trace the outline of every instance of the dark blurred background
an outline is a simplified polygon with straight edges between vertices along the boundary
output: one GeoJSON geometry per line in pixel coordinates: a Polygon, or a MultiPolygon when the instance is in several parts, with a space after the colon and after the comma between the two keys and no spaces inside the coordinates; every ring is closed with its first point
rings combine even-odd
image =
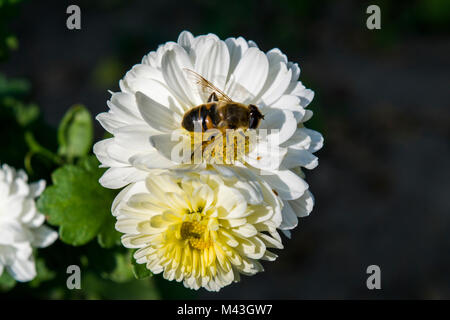
{"type": "MultiPolygon", "coordinates": [[[[6,76],[30,79],[33,99],[42,108],[46,122],[56,126],[67,109],[76,102],[86,105],[94,115],[107,109],[108,90],[118,91],[118,80],[147,53],[166,41],[175,40],[184,28],[196,35],[212,32],[220,37],[241,36],[255,41],[264,52],[276,46],[302,67],[301,81],[317,94],[309,107],[316,114],[306,125],[324,134],[326,144],[318,153],[320,166],[306,175],[317,204],[309,218],[302,219],[275,263],[265,263],[265,272],[252,277],[242,277],[242,282],[230,286],[217,293],[199,292],[199,298],[347,299],[352,298],[450,298],[450,149],[450,0],[409,1],[315,1],[291,0],[268,1],[206,0],[185,1],[151,0],[91,0],[87,1],[24,1],[19,16],[9,24],[19,40],[19,46],[0,67],[6,76]],[[79,4],[82,14],[82,29],[71,31],[66,28],[66,9],[69,4],[79,4]],[[381,7],[381,30],[368,30],[366,9],[372,3],[381,7]],[[368,290],[366,268],[373,263],[381,268],[381,290],[368,290]]],[[[103,135],[103,129],[96,123],[97,139],[103,135]]]]}

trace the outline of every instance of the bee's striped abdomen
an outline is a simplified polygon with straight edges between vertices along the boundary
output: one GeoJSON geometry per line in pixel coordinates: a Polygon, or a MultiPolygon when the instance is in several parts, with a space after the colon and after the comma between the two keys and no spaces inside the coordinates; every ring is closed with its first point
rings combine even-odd
{"type": "Polygon", "coordinates": [[[209,129],[217,128],[216,127],[217,123],[217,119],[216,110],[217,106],[215,102],[213,102],[206,105],[205,105],[207,112],[206,116],[202,118],[203,120],[203,127],[205,131],[209,129]]]}
{"type": "Polygon", "coordinates": [[[221,101],[216,102],[211,102],[197,106],[187,111],[183,118],[182,125],[187,131],[194,132],[196,128],[204,132],[210,129],[218,129],[222,131],[227,129],[248,128],[254,129],[258,127],[260,120],[264,118],[256,106],[250,105],[250,107],[237,103],[225,103],[221,101]]]}
{"type": "Polygon", "coordinates": [[[187,111],[184,116],[182,123],[182,127],[191,132],[194,132],[196,125],[201,128],[203,132],[216,127],[218,121],[216,111],[218,105],[214,102],[210,102],[212,103],[203,104],[193,108],[187,111]]]}
{"type": "Polygon", "coordinates": [[[199,107],[199,119],[201,119],[202,127],[203,131],[207,131],[208,129],[208,128],[207,124],[206,119],[209,115],[208,106],[205,104],[204,104],[199,107]]]}
{"type": "Polygon", "coordinates": [[[183,118],[182,123],[182,127],[186,129],[188,131],[193,132],[195,129],[196,124],[197,126],[202,125],[201,121],[200,112],[200,107],[204,105],[202,105],[191,109],[186,112],[183,118]]]}

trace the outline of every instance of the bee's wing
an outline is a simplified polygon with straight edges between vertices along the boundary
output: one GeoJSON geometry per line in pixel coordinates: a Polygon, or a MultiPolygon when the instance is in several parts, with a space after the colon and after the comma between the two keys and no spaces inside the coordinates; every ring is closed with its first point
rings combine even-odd
{"type": "Polygon", "coordinates": [[[190,69],[186,68],[184,68],[184,70],[186,74],[191,81],[199,90],[205,97],[209,97],[212,93],[216,93],[218,99],[222,101],[232,102],[232,99],[226,95],[223,91],[219,89],[215,86],[212,83],[196,72],[190,69]]]}
{"type": "Polygon", "coordinates": [[[227,81],[226,90],[226,91],[230,93],[231,96],[233,101],[237,101],[243,104],[246,104],[255,103],[255,98],[257,97],[251,93],[243,86],[238,82],[235,79],[234,75],[231,75],[227,81]]]}

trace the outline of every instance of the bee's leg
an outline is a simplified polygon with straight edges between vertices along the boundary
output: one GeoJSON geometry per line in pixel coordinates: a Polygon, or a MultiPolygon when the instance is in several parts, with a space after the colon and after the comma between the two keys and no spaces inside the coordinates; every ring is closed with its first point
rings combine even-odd
{"type": "Polygon", "coordinates": [[[207,101],[208,103],[211,102],[217,102],[218,100],[217,96],[215,92],[212,92],[207,101]]]}

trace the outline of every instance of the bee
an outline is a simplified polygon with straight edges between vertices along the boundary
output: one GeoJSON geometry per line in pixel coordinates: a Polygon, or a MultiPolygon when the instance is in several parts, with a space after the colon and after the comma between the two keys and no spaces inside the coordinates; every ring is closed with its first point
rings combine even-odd
{"type": "Polygon", "coordinates": [[[194,132],[196,128],[201,128],[203,132],[212,129],[217,129],[224,133],[228,129],[255,129],[259,126],[261,119],[265,119],[263,115],[259,110],[258,107],[252,104],[247,105],[242,103],[235,102],[222,91],[215,86],[209,81],[194,71],[189,69],[184,69],[200,89],[209,96],[206,103],[194,107],[188,110],[184,115],[182,121],[182,127],[190,132],[194,132]]]}

